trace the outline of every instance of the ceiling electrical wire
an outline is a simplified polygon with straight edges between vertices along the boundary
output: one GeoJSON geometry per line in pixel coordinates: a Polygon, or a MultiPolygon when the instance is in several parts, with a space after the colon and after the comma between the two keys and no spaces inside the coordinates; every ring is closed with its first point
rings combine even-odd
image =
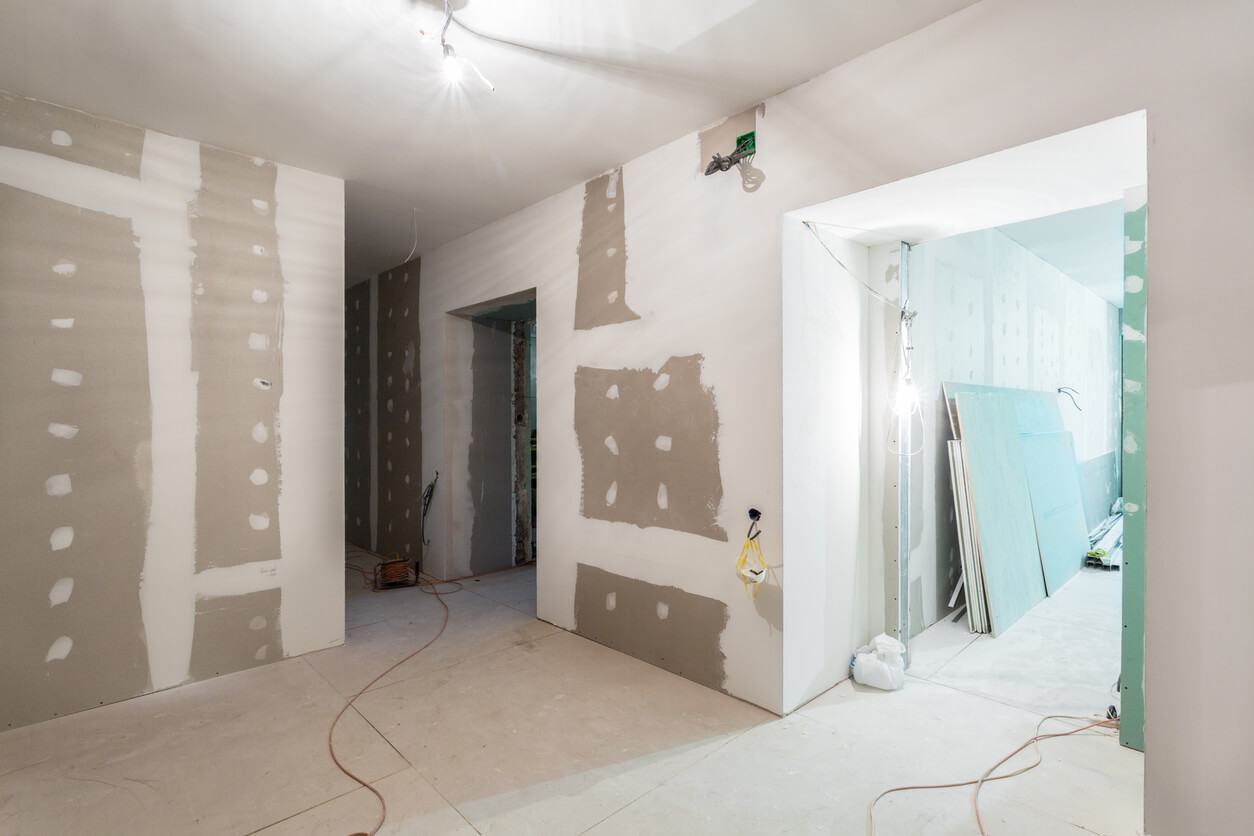
{"type": "Polygon", "coordinates": [[[1041,740],[1064,737],[1091,730],[1101,726],[1118,726],[1120,719],[1116,716],[1094,722],[1091,717],[1082,717],[1067,715],[1051,715],[1041,719],[1036,728],[1036,734],[987,770],[977,779],[951,783],[894,787],[881,793],[868,805],[867,818],[868,836],[875,836],[874,810],[877,803],[889,794],[908,791],[956,788],[974,786],[972,802],[979,834],[989,836],[981,821],[979,805],[979,794],[983,784],[1015,777],[1033,769],[1043,761],[1039,746],[1041,740]],[[995,776],[991,774],[1029,746],[1034,748],[1036,756],[1035,762],[1007,774],[995,776]],[[1041,734],[1041,729],[1048,720],[1080,720],[1089,724],[1064,732],[1041,734]]]}

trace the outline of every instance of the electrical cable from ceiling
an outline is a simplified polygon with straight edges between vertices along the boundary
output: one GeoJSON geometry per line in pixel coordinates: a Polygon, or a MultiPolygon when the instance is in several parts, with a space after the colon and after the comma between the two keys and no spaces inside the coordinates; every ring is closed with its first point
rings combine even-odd
{"type": "MultiPolygon", "coordinates": [[[[888,408],[898,417],[911,419],[917,414],[920,424],[920,446],[913,450],[890,449],[895,455],[910,457],[922,452],[926,439],[925,418],[912,371],[912,357],[913,347],[911,330],[917,311],[908,310],[908,299],[900,303],[892,301],[875,290],[865,282],[836,255],[823,239],[813,221],[803,221],[803,225],[808,229],[826,252],[847,275],[864,291],[899,314],[899,339],[898,378],[895,398],[888,400],[888,408]]],[[[908,249],[911,245],[903,245],[908,249]]]]}
{"type": "Polygon", "coordinates": [[[972,802],[977,825],[980,836],[989,836],[982,823],[979,805],[979,793],[984,784],[1016,777],[1040,765],[1043,759],[1039,746],[1039,741],[1073,735],[1103,726],[1119,726],[1119,717],[1113,706],[1108,710],[1106,719],[1092,722],[1092,718],[1066,715],[1053,715],[1042,718],[1037,725],[1035,735],[984,772],[978,779],[944,784],[903,786],[891,788],[881,793],[869,804],[867,814],[868,836],[875,836],[875,825],[874,812],[876,804],[887,795],[898,792],[933,789],[944,789],[974,786],[972,802]],[[1029,746],[1033,746],[1037,760],[1031,764],[1006,774],[995,776],[991,774],[1029,746]],[[1064,732],[1041,734],[1041,729],[1048,720],[1082,720],[1089,724],[1064,732]]]}
{"type": "Polygon", "coordinates": [[[458,83],[464,74],[464,68],[468,67],[491,91],[495,90],[494,85],[490,82],[473,62],[468,59],[458,57],[454,48],[447,40],[448,29],[453,21],[453,12],[450,0],[445,0],[444,4],[445,12],[445,17],[440,36],[440,43],[442,51],[442,69],[445,79],[451,83],[458,83]]]}

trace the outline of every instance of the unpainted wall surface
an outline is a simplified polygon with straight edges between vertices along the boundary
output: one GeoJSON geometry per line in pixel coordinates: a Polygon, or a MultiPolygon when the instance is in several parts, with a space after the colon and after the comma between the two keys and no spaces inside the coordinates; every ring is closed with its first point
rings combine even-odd
{"type": "Polygon", "coordinates": [[[377,551],[384,554],[396,552],[405,557],[418,556],[421,550],[421,496],[424,485],[421,451],[421,412],[419,310],[420,262],[415,260],[380,275],[377,279],[378,306],[377,335],[377,470],[378,512],[377,551]]]}
{"type": "Polygon", "coordinates": [[[344,417],[344,449],[345,537],[348,542],[368,549],[372,546],[370,520],[371,468],[370,440],[371,436],[370,370],[370,282],[362,282],[346,289],[344,325],[345,402],[344,417]]]}
{"type": "Polygon", "coordinates": [[[0,554],[6,580],[0,588],[0,730],[134,696],[146,690],[149,678],[138,593],[143,563],[150,474],[148,467],[151,410],[139,260],[129,220],[78,208],[0,184],[0,436],[3,440],[0,518],[6,544],[0,554]]]}
{"type": "Polygon", "coordinates": [[[472,390],[470,407],[471,439],[469,450],[469,474],[473,513],[473,525],[470,535],[470,566],[474,574],[512,566],[515,552],[513,540],[513,373],[513,349],[512,322],[479,318],[473,320],[472,390]]]}
{"type": "Polygon", "coordinates": [[[721,638],[729,617],[727,604],[670,586],[661,586],[615,574],[596,567],[580,563],[577,571],[575,597],[575,629],[580,635],[712,688],[723,690],[725,655],[721,648],[721,638]]]}
{"type": "Polygon", "coordinates": [[[9,539],[0,624],[6,639],[0,655],[0,728],[28,723],[342,642],[338,451],[331,457],[341,426],[342,182],[0,92],[0,432],[5,440],[0,457],[0,527],[9,539]],[[289,337],[303,349],[294,360],[281,351],[289,337]]]}
{"type": "Polygon", "coordinates": [[[581,236],[578,249],[579,263],[575,315],[575,329],[582,330],[640,319],[626,303],[626,274],[627,254],[625,230],[625,193],[621,168],[586,182],[581,236]]]}
{"type": "Polygon", "coordinates": [[[723,496],[719,465],[719,420],[713,390],[701,383],[702,356],[671,357],[659,370],[578,368],[575,375],[575,428],[583,463],[582,515],[589,518],[630,523],[642,527],[664,527],[725,541],[728,533],[715,522],[723,496]]]}

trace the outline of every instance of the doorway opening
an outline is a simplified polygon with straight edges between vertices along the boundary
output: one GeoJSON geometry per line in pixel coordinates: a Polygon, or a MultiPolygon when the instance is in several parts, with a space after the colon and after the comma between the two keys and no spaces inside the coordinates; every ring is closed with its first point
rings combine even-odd
{"type": "MultiPolygon", "coordinates": [[[[828,637],[833,674],[851,649],[884,631],[908,645],[911,675],[1045,714],[1101,714],[1113,703],[1122,712],[1121,741],[1143,750],[1145,274],[1146,120],[1139,112],[785,215],[785,420],[806,385],[805,407],[831,416],[806,425],[833,435],[815,443],[861,474],[829,489],[850,525],[792,538],[822,544],[818,560],[790,551],[790,582],[810,588],[827,584],[829,597],[853,613],[847,635],[828,637]],[[1107,525],[1127,525],[1122,554],[1085,569],[1086,552],[1102,548],[1088,539],[1107,525]],[[806,356],[801,369],[789,362],[790,338],[806,356]],[[827,380],[833,395],[814,396],[814,379],[827,380]],[[1062,571],[1051,573],[1050,561],[1060,555],[1062,571]]],[[[790,485],[812,463],[785,457],[785,504],[790,485]]],[[[800,688],[790,693],[786,671],[786,704],[799,704],[810,695],[800,688]]]]}
{"type": "Polygon", "coordinates": [[[469,492],[474,514],[469,546],[471,572],[478,574],[533,562],[538,554],[536,534],[537,435],[536,430],[536,294],[531,290],[454,312],[471,325],[470,397],[469,492]]]}

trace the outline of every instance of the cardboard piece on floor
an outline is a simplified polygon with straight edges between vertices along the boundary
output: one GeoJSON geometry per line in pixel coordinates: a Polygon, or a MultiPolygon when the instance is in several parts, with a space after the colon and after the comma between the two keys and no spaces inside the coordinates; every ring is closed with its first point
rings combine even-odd
{"type": "Polygon", "coordinates": [[[1013,400],[1003,394],[968,392],[957,392],[956,399],[963,436],[963,446],[989,608],[991,631],[995,637],[1007,629],[1045,597],[1045,587],[1019,433],[1019,421],[1013,400]]]}
{"type": "Polygon", "coordinates": [[[1082,568],[1089,545],[1085,522],[1078,471],[1071,432],[1021,436],[1020,441],[1032,505],[1038,544],[1047,593],[1053,595],[1082,568]]]}

